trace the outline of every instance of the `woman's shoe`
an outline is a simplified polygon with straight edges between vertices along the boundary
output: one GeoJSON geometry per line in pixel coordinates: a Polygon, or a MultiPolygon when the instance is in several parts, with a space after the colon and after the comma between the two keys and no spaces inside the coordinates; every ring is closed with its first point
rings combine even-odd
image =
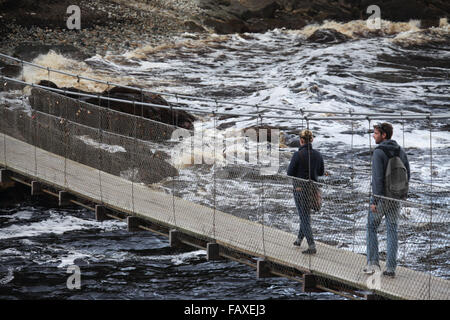
{"type": "Polygon", "coordinates": [[[303,251],[301,252],[304,254],[316,254],[317,250],[314,248],[309,248],[303,251]]]}

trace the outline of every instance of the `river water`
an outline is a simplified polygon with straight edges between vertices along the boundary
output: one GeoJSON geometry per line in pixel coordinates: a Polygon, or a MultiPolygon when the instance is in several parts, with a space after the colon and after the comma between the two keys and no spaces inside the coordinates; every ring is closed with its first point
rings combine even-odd
{"type": "MultiPolygon", "coordinates": [[[[332,179],[341,180],[345,166],[352,162],[364,172],[357,177],[367,179],[369,141],[367,121],[312,121],[307,124],[299,118],[299,108],[321,110],[320,116],[327,116],[332,111],[377,112],[431,112],[435,114],[450,111],[450,31],[446,21],[441,21],[441,27],[425,31],[418,27],[417,22],[403,23],[383,22],[382,32],[376,36],[370,34],[362,21],[355,21],[345,24],[328,23],[321,26],[311,26],[299,31],[275,30],[262,34],[222,35],[201,36],[193,34],[183,34],[171,44],[158,47],[143,46],[133,51],[92,57],[84,61],[75,61],[52,52],[34,59],[36,63],[78,74],[125,84],[143,85],[156,91],[183,94],[260,106],[263,124],[279,128],[285,133],[285,144],[280,151],[279,173],[284,173],[292,153],[297,148],[288,145],[300,128],[308,125],[316,134],[315,146],[323,153],[332,179]],[[331,27],[350,36],[351,40],[341,43],[310,43],[306,38],[316,30],[331,27]],[[274,115],[282,115],[291,119],[273,119],[274,115]],[[281,111],[272,107],[292,108],[281,111]]],[[[279,278],[256,280],[255,270],[234,261],[208,262],[203,250],[181,251],[170,248],[167,239],[147,232],[127,233],[125,223],[117,221],[96,222],[92,213],[80,208],[61,209],[51,203],[43,203],[33,199],[7,200],[3,194],[0,212],[0,298],[5,299],[257,299],[337,299],[341,297],[327,293],[303,293],[299,283],[279,278]],[[81,273],[81,289],[68,290],[66,282],[69,276],[66,269],[72,264],[79,265],[81,273]]],[[[415,185],[414,196],[419,202],[426,199],[426,190],[431,182],[439,193],[434,199],[441,205],[432,220],[437,230],[432,236],[433,242],[431,253],[428,233],[420,233],[428,221],[427,215],[415,207],[407,212],[400,247],[401,264],[448,279],[450,275],[448,195],[450,166],[448,146],[450,139],[449,120],[433,120],[431,150],[429,121],[394,121],[394,138],[407,150],[415,185]],[[431,173],[430,150],[433,155],[431,173]]],[[[344,215],[318,215],[313,225],[319,240],[361,253],[365,253],[365,209],[361,208],[351,219],[344,215]],[[355,228],[348,234],[329,227],[336,224],[355,228]]],[[[211,206],[212,170],[193,166],[179,167],[179,195],[211,206]]],[[[290,194],[274,191],[264,199],[268,212],[285,212],[277,218],[269,214],[264,218],[295,234],[299,223],[290,194]]],[[[224,188],[220,204],[234,214],[255,209],[257,205],[251,197],[237,196],[251,194],[259,183],[233,183],[233,192],[224,188]]],[[[51,80],[59,86],[73,86],[98,92],[107,88],[103,85],[84,82],[79,83],[74,79],[26,67],[23,76],[28,81],[51,80]]],[[[242,129],[257,125],[255,117],[226,117],[215,119],[204,115],[199,122],[205,128],[242,129]]],[[[168,97],[173,102],[189,104],[192,108],[244,114],[256,111],[254,107],[238,106],[168,97]]],[[[225,183],[229,168],[222,166],[217,173],[218,183],[225,183]]],[[[170,191],[171,181],[165,181],[158,186],[170,191]]],[[[275,183],[269,186],[275,190],[280,186],[275,183]]]]}

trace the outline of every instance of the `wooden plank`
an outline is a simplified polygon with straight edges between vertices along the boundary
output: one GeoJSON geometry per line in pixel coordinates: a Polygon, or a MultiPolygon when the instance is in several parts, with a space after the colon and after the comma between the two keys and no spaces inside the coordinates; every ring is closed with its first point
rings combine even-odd
{"type": "Polygon", "coordinates": [[[97,202],[101,202],[110,207],[146,219],[171,226],[182,232],[214,240],[218,244],[289,267],[365,290],[369,289],[375,294],[391,298],[410,299],[450,299],[450,281],[401,267],[397,268],[395,279],[381,277],[379,282],[360,272],[365,263],[365,256],[317,242],[317,255],[301,255],[306,246],[296,247],[292,245],[296,235],[244,219],[176,197],[98,170],[47,152],[6,135],[0,134],[0,163],[21,173],[32,177],[36,174],[40,180],[97,202]],[[31,151],[36,155],[37,165],[29,159],[31,151]],[[376,287],[370,287],[369,283],[378,283],[376,287]],[[7,153],[5,158],[4,149],[7,153]]]}

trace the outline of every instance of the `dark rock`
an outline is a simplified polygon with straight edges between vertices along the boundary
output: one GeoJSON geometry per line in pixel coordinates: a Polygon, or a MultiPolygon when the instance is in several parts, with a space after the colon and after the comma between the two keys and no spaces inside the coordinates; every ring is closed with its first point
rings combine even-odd
{"type": "Polygon", "coordinates": [[[247,20],[251,18],[269,18],[273,17],[276,10],[280,8],[279,4],[274,0],[210,0],[200,0],[199,5],[203,8],[207,10],[212,17],[221,18],[247,20]]]}
{"type": "Polygon", "coordinates": [[[214,18],[207,18],[204,22],[204,24],[208,27],[212,28],[218,34],[222,34],[241,33],[248,32],[249,30],[247,26],[242,20],[236,19],[225,20],[221,20],[214,18]]]}
{"type": "MultiPolygon", "coordinates": [[[[82,14],[81,21],[83,29],[100,23],[105,24],[111,20],[106,12],[91,9],[89,5],[79,0],[42,0],[38,1],[32,0],[4,0],[0,2],[0,11],[5,22],[14,22],[17,24],[28,28],[33,26],[37,26],[45,28],[60,28],[67,29],[66,21],[69,16],[66,9],[71,5],[78,5],[82,14]]],[[[68,30],[69,33],[74,30],[68,30]]]]}
{"type": "MultiPolygon", "coordinates": [[[[380,0],[376,1],[370,0],[318,0],[314,1],[304,0],[221,0],[201,0],[200,5],[206,10],[202,20],[206,25],[212,28],[218,33],[253,32],[264,32],[271,29],[278,28],[299,29],[312,22],[320,23],[326,20],[332,20],[343,22],[360,19],[367,19],[373,13],[367,14],[367,8],[371,5],[379,5],[382,19],[393,21],[408,21],[412,19],[424,19],[423,27],[437,26],[439,18],[447,17],[450,10],[450,2],[439,0],[432,1],[420,0],[380,0]]],[[[336,42],[333,38],[330,42],[336,42]]],[[[343,39],[337,41],[347,41],[343,39]]]]}
{"type": "Polygon", "coordinates": [[[294,139],[296,140],[291,140],[287,146],[293,148],[300,148],[300,143],[299,139],[294,139]]]}
{"type": "Polygon", "coordinates": [[[244,10],[240,16],[243,20],[247,20],[251,18],[272,18],[277,10],[281,8],[277,1],[271,0],[242,0],[238,3],[243,6],[244,10]]]}
{"type": "Polygon", "coordinates": [[[40,80],[37,84],[37,85],[53,88],[58,89],[57,85],[54,83],[48,80],[40,80]]]}
{"type": "MultiPolygon", "coordinates": [[[[85,92],[75,88],[59,88],[62,90],[66,90],[66,96],[78,99],[88,103],[105,107],[118,111],[130,114],[137,115],[160,122],[176,126],[190,130],[193,129],[194,116],[187,112],[182,110],[171,110],[168,108],[164,108],[144,106],[135,104],[108,100],[81,96],[70,93],[73,92],[91,94],[90,92],[85,92]]],[[[109,90],[106,90],[98,96],[104,97],[135,101],[164,106],[169,106],[169,104],[164,98],[159,95],[143,92],[139,90],[120,87],[114,87],[109,90]]],[[[52,81],[42,80],[37,84],[53,88],[58,88],[52,81]]]]}
{"type": "MultiPolygon", "coordinates": [[[[379,5],[382,19],[394,21],[408,21],[412,19],[436,19],[442,17],[447,17],[450,10],[450,3],[446,1],[407,0],[386,0],[382,1],[378,0],[362,0],[360,6],[362,10],[371,5],[379,5]]],[[[368,17],[364,10],[363,20],[368,17]]]]}
{"type": "MultiPolygon", "coordinates": [[[[109,101],[103,100],[102,104],[116,110],[141,116],[171,125],[175,125],[189,130],[193,129],[193,124],[195,117],[185,111],[179,110],[171,110],[167,108],[163,108],[135,105],[128,103],[109,101]]],[[[160,95],[142,92],[137,90],[119,87],[114,87],[108,91],[104,91],[102,95],[112,98],[124,99],[165,106],[169,106],[169,103],[162,97],[160,95]]]]}
{"type": "Polygon", "coordinates": [[[339,32],[334,29],[330,29],[326,28],[327,29],[319,29],[315,31],[312,35],[307,38],[307,41],[311,42],[320,43],[339,43],[347,41],[352,38],[339,32]]]}
{"type": "Polygon", "coordinates": [[[4,63],[0,61],[0,74],[4,75],[4,76],[12,78],[16,77],[20,74],[22,69],[21,66],[17,65],[12,65],[4,63]]]}
{"type": "Polygon", "coordinates": [[[197,32],[202,33],[206,31],[202,26],[191,20],[184,22],[184,25],[187,31],[192,32],[197,32]]]}
{"type": "Polygon", "coordinates": [[[426,29],[434,27],[439,27],[440,21],[440,19],[439,18],[436,18],[432,19],[423,19],[422,18],[421,23],[420,27],[423,29],[426,29]]]}
{"type": "Polygon", "coordinates": [[[0,83],[0,92],[4,91],[5,92],[17,90],[22,90],[25,86],[25,85],[18,83],[14,81],[2,80],[0,83]]]}
{"type": "Polygon", "coordinates": [[[247,28],[250,32],[257,33],[261,33],[278,28],[284,28],[293,30],[300,29],[307,25],[307,21],[300,15],[288,13],[281,13],[279,12],[275,18],[264,18],[266,19],[258,18],[253,18],[246,21],[247,28]]]}

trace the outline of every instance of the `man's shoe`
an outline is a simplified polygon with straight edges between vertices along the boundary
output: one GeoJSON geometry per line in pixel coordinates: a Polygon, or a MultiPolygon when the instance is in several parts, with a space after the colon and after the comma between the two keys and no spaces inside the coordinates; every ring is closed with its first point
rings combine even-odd
{"type": "Polygon", "coordinates": [[[295,242],[292,244],[295,246],[300,246],[302,241],[302,240],[297,238],[295,242]]]}
{"type": "Polygon", "coordinates": [[[309,248],[303,251],[301,252],[304,254],[316,254],[317,250],[314,248],[309,248]]]}
{"type": "Polygon", "coordinates": [[[389,277],[393,278],[395,277],[395,273],[396,272],[392,271],[385,270],[384,272],[383,270],[383,275],[389,277]]]}

